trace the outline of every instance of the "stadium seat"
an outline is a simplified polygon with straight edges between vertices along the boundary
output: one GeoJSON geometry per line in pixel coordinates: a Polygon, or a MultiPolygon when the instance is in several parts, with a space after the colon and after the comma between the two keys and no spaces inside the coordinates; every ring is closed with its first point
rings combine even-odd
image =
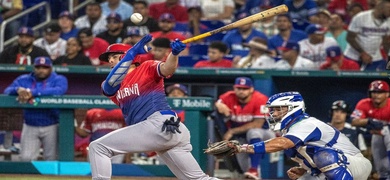
{"type": "Polygon", "coordinates": [[[209,44],[207,43],[192,43],[189,48],[189,54],[192,55],[207,55],[208,48],[209,44]]]}
{"type": "MultiPolygon", "coordinates": [[[[204,33],[213,30],[217,29],[225,25],[222,21],[212,21],[202,20],[201,23],[202,27],[201,29],[201,33],[204,33]]],[[[218,41],[222,40],[226,32],[222,32],[206,37],[204,40],[205,42],[218,41]]]]}
{"type": "Polygon", "coordinates": [[[179,56],[179,60],[178,61],[179,67],[193,67],[194,64],[198,61],[199,61],[200,56],[198,55],[190,55],[188,56],[179,56]]]}

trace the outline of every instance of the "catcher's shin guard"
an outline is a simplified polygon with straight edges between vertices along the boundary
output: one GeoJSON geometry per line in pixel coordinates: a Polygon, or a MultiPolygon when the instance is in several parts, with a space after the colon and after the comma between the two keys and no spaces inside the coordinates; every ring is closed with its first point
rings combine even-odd
{"type": "Polygon", "coordinates": [[[328,180],[353,180],[352,174],[351,173],[347,168],[347,164],[350,164],[347,162],[347,158],[343,155],[332,149],[322,149],[315,153],[313,157],[313,160],[317,167],[323,173],[324,173],[328,180]]]}

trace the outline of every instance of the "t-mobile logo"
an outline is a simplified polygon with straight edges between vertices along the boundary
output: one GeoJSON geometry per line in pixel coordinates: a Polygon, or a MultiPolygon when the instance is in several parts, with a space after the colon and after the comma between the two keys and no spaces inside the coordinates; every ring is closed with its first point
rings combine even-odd
{"type": "Polygon", "coordinates": [[[173,101],[173,105],[176,107],[180,107],[181,103],[181,99],[174,99],[173,101]]]}

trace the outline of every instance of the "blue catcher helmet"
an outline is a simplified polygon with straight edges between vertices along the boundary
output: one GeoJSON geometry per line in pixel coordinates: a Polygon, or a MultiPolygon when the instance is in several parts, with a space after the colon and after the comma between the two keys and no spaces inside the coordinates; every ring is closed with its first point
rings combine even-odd
{"type": "Polygon", "coordinates": [[[266,104],[266,106],[269,110],[270,120],[269,124],[273,130],[278,130],[286,128],[287,125],[291,122],[297,117],[305,112],[305,106],[303,98],[299,92],[282,92],[284,93],[279,93],[274,95],[269,98],[266,104]],[[282,111],[282,107],[287,107],[287,111],[285,112],[279,112],[285,114],[279,115],[277,117],[274,115],[275,111],[282,111]]]}

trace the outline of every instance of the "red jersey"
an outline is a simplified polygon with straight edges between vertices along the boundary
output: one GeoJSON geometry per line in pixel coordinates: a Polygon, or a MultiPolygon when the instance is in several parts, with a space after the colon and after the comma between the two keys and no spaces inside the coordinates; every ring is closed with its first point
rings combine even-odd
{"type": "Polygon", "coordinates": [[[231,111],[232,118],[230,119],[231,123],[231,128],[237,127],[252,121],[256,118],[265,118],[265,114],[261,112],[261,109],[265,109],[265,105],[268,99],[268,97],[257,91],[254,91],[250,100],[247,104],[243,105],[240,104],[236,95],[234,91],[229,91],[225,93],[221,95],[220,94],[219,100],[223,103],[227,105],[231,111]]]}
{"type": "Polygon", "coordinates": [[[84,47],[83,51],[85,56],[89,57],[89,58],[91,61],[92,65],[100,65],[107,64],[107,62],[101,61],[99,59],[100,54],[104,53],[109,45],[110,44],[106,41],[100,38],[95,37],[93,41],[93,45],[90,47],[85,49],[84,47]]]}
{"type": "Polygon", "coordinates": [[[88,110],[86,115],[86,119],[82,122],[81,127],[83,129],[90,133],[91,133],[91,141],[95,140],[114,130],[124,127],[125,125],[124,119],[122,113],[120,109],[106,109],[95,108],[88,110]]]}
{"type": "Polygon", "coordinates": [[[387,99],[387,103],[384,107],[380,108],[375,108],[373,105],[371,98],[367,98],[360,100],[356,106],[351,116],[353,118],[363,118],[361,119],[368,118],[373,118],[384,121],[389,122],[390,122],[390,98],[387,99]]]}
{"type": "MultiPolygon", "coordinates": [[[[359,71],[360,69],[360,67],[358,63],[352,60],[346,59],[344,57],[343,61],[342,66],[341,64],[340,70],[353,70],[351,71],[355,70],[359,71]]],[[[323,70],[330,69],[331,65],[332,64],[329,61],[325,62],[325,63],[321,65],[320,69],[323,70]]]]}
{"type": "Polygon", "coordinates": [[[184,22],[188,21],[188,16],[187,9],[183,6],[182,6],[178,3],[175,5],[171,7],[166,6],[166,2],[162,2],[160,3],[156,3],[150,4],[149,9],[149,15],[154,19],[158,20],[160,16],[164,13],[168,13],[172,14],[175,18],[175,20],[180,22],[184,22]]]}
{"type": "Polygon", "coordinates": [[[221,60],[217,62],[212,62],[208,60],[206,60],[198,61],[194,66],[194,68],[232,68],[232,61],[224,59],[221,60]]]}

